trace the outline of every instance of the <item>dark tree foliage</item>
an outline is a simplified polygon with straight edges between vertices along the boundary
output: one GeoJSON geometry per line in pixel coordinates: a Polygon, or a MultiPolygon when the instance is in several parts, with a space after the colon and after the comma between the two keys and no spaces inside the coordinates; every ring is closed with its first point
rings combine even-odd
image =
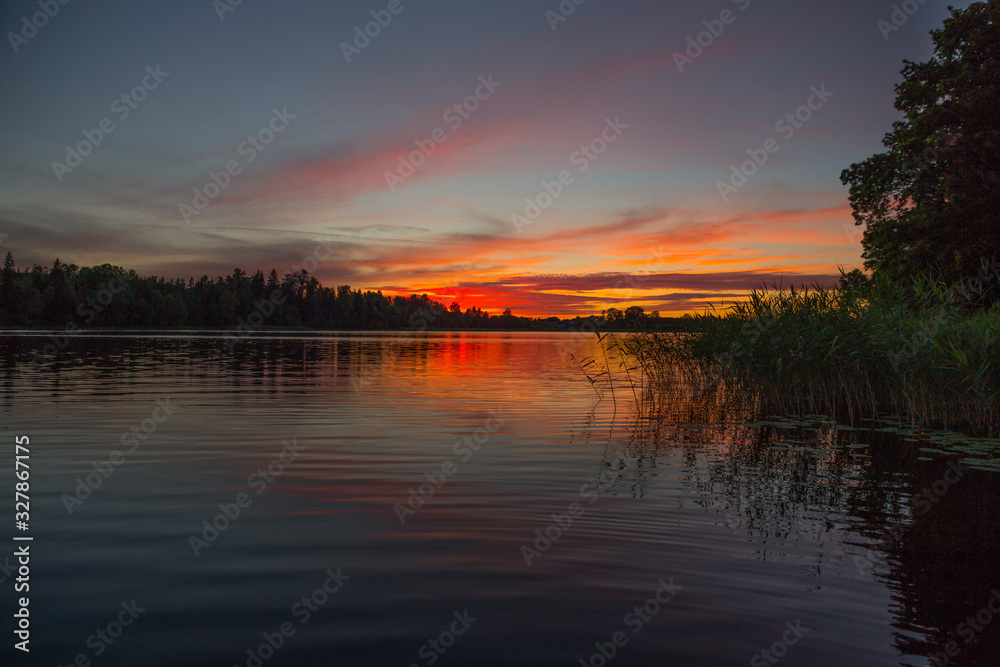
{"type": "Polygon", "coordinates": [[[134,271],[108,265],[81,268],[56,261],[49,270],[37,265],[26,271],[19,271],[8,252],[0,276],[0,325],[14,327],[65,328],[133,328],[231,328],[246,323],[254,327],[276,327],[363,330],[445,328],[529,328],[536,320],[512,315],[509,310],[495,316],[475,307],[463,311],[456,302],[447,307],[425,295],[387,297],[380,292],[353,290],[347,285],[328,289],[306,271],[281,276],[273,269],[267,277],[260,271],[251,276],[238,268],[228,277],[168,280],[156,277],[141,277],[134,271]]]}
{"type": "Polygon", "coordinates": [[[839,289],[860,298],[868,298],[871,294],[872,287],[871,280],[865,273],[858,269],[847,272],[840,268],[841,275],[839,283],[839,289]]]}
{"type": "Polygon", "coordinates": [[[978,272],[983,262],[1000,253],[1000,54],[1000,0],[973,3],[966,9],[950,8],[951,14],[940,29],[933,31],[934,55],[927,63],[905,62],[902,83],[897,85],[895,107],[906,115],[882,141],[888,150],[852,166],[841,174],[842,183],[850,186],[850,199],[856,224],[866,226],[863,241],[865,268],[905,285],[914,275],[930,270],[951,283],[968,279],[978,272]]]}
{"type": "Polygon", "coordinates": [[[636,331],[645,330],[662,330],[665,326],[670,326],[667,321],[661,318],[658,310],[647,314],[641,306],[629,306],[624,312],[616,308],[611,308],[604,312],[603,316],[605,324],[612,330],[636,331]]]}

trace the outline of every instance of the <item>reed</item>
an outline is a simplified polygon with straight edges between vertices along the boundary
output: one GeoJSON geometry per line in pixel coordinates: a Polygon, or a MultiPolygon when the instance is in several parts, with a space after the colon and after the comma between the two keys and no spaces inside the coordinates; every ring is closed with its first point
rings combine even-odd
{"type": "Polygon", "coordinates": [[[863,418],[896,420],[920,424],[965,427],[994,434],[997,430],[997,406],[1000,399],[1000,304],[989,307],[976,303],[964,285],[947,285],[932,276],[921,276],[905,289],[883,280],[873,280],[867,290],[783,287],[778,284],[754,290],[745,301],[692,317],[687,334],[640,333],[616,342],[639,370],[646,390],[654,395],[678,384],[748,398],[783,413],[828,414],[854,422],[863,418]]]}

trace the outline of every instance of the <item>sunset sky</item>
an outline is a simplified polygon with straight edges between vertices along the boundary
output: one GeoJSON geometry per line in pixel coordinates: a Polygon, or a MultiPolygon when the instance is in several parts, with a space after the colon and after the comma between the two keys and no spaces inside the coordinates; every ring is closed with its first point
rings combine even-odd
{"type": "Polygon", "coordinates": [[[11,250],[20,268],[59,260],[80,265],[110,263],[171,278],[232,273],[233,268],[288,271],[306,261],[323,241],[314,272],[323,283],[401,294],[424,292],[484,308],[537,316],[587,314],[635,304],[672,316],[736,298],[765,280],[834,283],[838,267],[860,266],[860,236],[853,227],[840,170],[881,150],[880,140],[899,116],[891,106],[903,59],[926,60],[931,54],[929,31],[947,15],[947,2],[910,0],[916,14],[895,13],[891,2],[587,0],[562,17],[559,0],[340,0],[336,2],[245,0],[237,6],[209,0],[68,2],[38,28],[24,26],[39,9],[37,0],[11,0],[0,11],[5,37],[0,64],[3,86],[0,210],[0,251],[11,250]],[[768,159],[740,186],[720,192],[719,181],[731,184],[732,168],[752,159],[750,152],[768,159]],[[418,150],[417,142],[435,149],[411,172],[400,160],[418,150]],[[378,18],[388,23],[363,40],[355,32],[378,18]],[[701,32],[705,46],[676,59],[701,32]],[[526,198],[549,206],[530,211],[526,198]]]}

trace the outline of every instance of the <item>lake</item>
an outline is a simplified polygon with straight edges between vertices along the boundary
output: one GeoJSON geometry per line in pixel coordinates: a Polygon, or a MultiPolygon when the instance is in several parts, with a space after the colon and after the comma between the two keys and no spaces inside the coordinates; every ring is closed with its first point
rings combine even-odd
{"type": "Polygon", "coordinates": [[[661,401],[654,420],[639,411],[628,383],[589,382],[576,360],[603,356],[594,335],[515,333],[259,335],[230,346],[220,335],[164,333],[76,336],[36,357],[49,340],[40,335],[0,335],[3,493],[13,514],[15,436],[30,436],[30,529],[6,534],[32,536],[0,552],[5,665],[401,665],[996,665],[1000,648],[1000,475],[990,470],[989,442],[936,432],[912,435],[884,423],[854,431],[817,415],[794,419],[726,406],[727,402],[681,390],[661,401]],[[30,656],[14,649],[14,548],[30,543],[30,656]]]}

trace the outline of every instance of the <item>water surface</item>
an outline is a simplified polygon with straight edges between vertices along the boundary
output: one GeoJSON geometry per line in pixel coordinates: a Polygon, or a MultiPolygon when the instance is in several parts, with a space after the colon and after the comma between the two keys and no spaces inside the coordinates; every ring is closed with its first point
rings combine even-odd
{"type": "MultiPolygon", "coordinates": [[[[939,652],[956,665],[998,664],[1000,628],[988,606],[1000,586],[998,474],[958,464],[968,456],[920,437],[915,443],[887,430],[847,430],[819,417],[796,421],[736,410],[682,393],[663,404],[657,421],[640,417],[627,385],[592,387],[575,360],[600,353],[593,335],[517,333],[370,334],[258,336],[233,346],[212,334],[75,335],[55,356],[35,356],[48,340],[36,335],[0,336],[3,496],[13,497],[13,436],[30,435],[32,472],[31,653],[27,661],[4,639],[2,664],[69,665],[82,653],[95,665],[254,665],[268,634],[279,650],[262,650],[265,665],[602,665],[601,647],[619,665],[922,665],[939,652]],[[109,643],[98,637],[134,599],[138,618],[109,643]],[[98,473],[116,450],[122,454],[98,488],[76,488],[98,473]],[[965,620],[980,613],[976,632],[965,620]]],[[[12,637],[13,580],[3,580],[4,638],[12,637]]]]}

